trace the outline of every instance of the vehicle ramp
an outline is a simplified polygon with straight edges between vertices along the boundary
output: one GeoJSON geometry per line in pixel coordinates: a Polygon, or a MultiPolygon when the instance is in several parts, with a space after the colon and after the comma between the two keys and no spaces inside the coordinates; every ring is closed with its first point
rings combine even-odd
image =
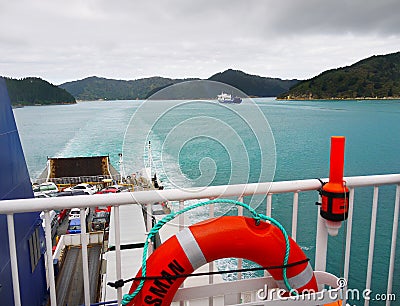
{"type": "MultiPolygon", "coordinates": [[[[83,268],[82,267],[82,256],[81,247],[75,246],[68,246],[65,251],[63,263],[57,276],[56,287],[57,305],[80,305],[84,304],[83,268]]],[[[96,301],[98,290],[100,264],[101,244],[92,244],[88,246],[89,283],[90,285],[90,299],[92,302],[96,301]]]]}

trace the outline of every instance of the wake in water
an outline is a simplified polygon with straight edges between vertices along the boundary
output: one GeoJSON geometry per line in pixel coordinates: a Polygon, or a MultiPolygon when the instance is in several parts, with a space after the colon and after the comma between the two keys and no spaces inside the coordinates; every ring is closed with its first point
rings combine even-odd
{"type": "MultiPolygon", "coordinates": [[[[252,183],[273,181],[275,170],[275,142],[267,120],[258,106],[242,92],[225,84],[208,81],[193,81],[170,86],[158,92],[142,104],[133,115],[125,133],[123,149],[125,172],[129,173],[137,169],[152,168],[151,177],[156,173],[165,189],[192,190],[209,186],[252,183]],[[237,105],[218,103],[215,99],[222,91],[244,98],[244,103],[237,105]],[[148,146],[151,142],[151,159],[148,154],[148,146]]],[[[209,208],[205,207],[190,211],[188,219],[192,224],[209,218],[209,208]]],[[[230,215],[237,215],[237,208],[229,205],[216,205],[214,209],[215,216],[230,215]]],[[[245,200],[251,207],[256,208],[263,202],[264,196],[248,196],[245,200]]],[[[217,262],[218,269],[224,269],[234,264],[234,259],[222,259],[217,262]]],[[[208,199],[184,201],[186,207],[208,199]]],[[[178,203],[169,203],[175,211],[181,208],[178,203]]],[[[226,275],[227,280],[235,276],[226,275]]]]}
{"type": "MultiPolygon", "coordinates": [[[[182,83],[168,87],[158,92],[142,104],[133,115],[126,130],[123,147],[124,165],[136,169],[145,169],[149,163],[145,152],[149,141],[151,141],[153,160],[153,166],[165,186],[183,190],[199,187],[234,184],[240,184],[272,181],[275,173],[275,142],[267,120],[263,113],[255,103],[243,93],[232,87],[222,83],[207,81],[195,81],[182,83]],[[235,96],[246,98],[245,103],[237,105],[221,104],[215,99],[220,92],[228,92],[235,96]]],[[[257,197],[248,197],[248,201],[252,207],[256,207],[260,204],[257,197]]]]}

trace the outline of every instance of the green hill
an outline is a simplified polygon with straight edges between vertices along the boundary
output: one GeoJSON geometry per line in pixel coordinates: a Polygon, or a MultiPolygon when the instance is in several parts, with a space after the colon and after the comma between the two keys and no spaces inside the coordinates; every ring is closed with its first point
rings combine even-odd
{"type": "MultiPolygon", "coordinates": [[[[276,96],[280,99],[331,99],[400,98],[400,52],[391,54],[375,56],[362,60],[350,66],[326,71],[315,77],[304,81],[270,78],[247,74],[241,71],[230,69],[213,75],[208,80],[216,81],[230,85],[242,91],[249,96],[264,97],[272,97],[276,96]]],[[[93,76],[80,80],[62,84],[57,87],[39,78],[30,78],[18,79],[5,78],[12,103],[22,105],[66,103],[76,103],[75,99],[80,100],[122,100],[145,99],[160,90],[174,84],[188,80],[197,80],[195,79],[174,79],[159,77],[153,77],[134,80],[118,80],[102,78],[93,76]]]]}
{"type": "Polygon", "coordinates": [[[94,77],[89,77],[82,80],[74,81],[62,84],[59,86],[69,92],[78,100],[124,100],[145,99],[151,91],[153,92],[157,89],[162,88],[174,84],[179,80],[168,79],[170,78],[153,77],[127,81],[125,80],[118,80],[94,77]]]}
{"type": "Polygon", "coordinates": [[[67,91],[39,78],[29,77],[21,79],[4,78],[6,82],[8,91],[12,105],[35,105],[39,104],[43,105],[54,104],[69,104],[76,103],[75,98],[69,93],[67,91]]]}
{"type": "Polygon", "coordinates": [[[287,92],[278,97],[281,99],[361,99],[368,98],[372,99],[393,98],[400,98],[400,52],[386,55],[373,56],[346,67],[329,70],[309,80],[303,81],[294,86],[287,92]]]}
{"type": "MultiPolygon", "coordinates": [[[[158,91],[171,85],[185,81],[200,80],[195,78],[187,79],[174,79],[158,77],[153,77],[127,81],[102,78],[93,76],[80,80],[61,84],[60,87],[66,90],[70,93],[78,100],[121,100],[146,99],[158,91]]],[[[285,92],[292,86],[298,82],[297,80],[284,80],[250,75],[240,71],[232,70],[227,71],[213,75],[209,80],[221,82],[235,87],[251,96],[269,97],[276,96],[285,92]]]]}
{"type": "Polygon", "coordinates": [[[277,78],[270,78],[247,74],[241,71],[229,69],[223,72],[213,75],[208,79],[211,80],[221,82],[232,86],[239,89],[245,93],[249,96],[266,97],[275,97],[280,95],[288,90],[292,86],[298,83],[298,80],[284,80],[277,78]]]}

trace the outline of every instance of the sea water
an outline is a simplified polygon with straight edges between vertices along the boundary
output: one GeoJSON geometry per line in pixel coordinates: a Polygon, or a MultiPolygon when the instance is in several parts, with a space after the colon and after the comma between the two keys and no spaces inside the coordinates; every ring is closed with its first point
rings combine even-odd
{"type": "MultiPolygon", "coordinates": [[[[151,140],[153,165],[166,188],[188,188],[193,186],[216,185],[264,181],[272,179],[276,181],[327,177],[329,173],[329,156],[330,138],[333,134],[346,136],[345,163],[345,176],[400,173],[400,100],[310,101],[277,101],[271,98],[254,99],[255,103],[245,101],[228,109],[208,102],[178,103],[179,107],[168,108],[168,101],[147,101],[146,108],[142,108],[144,101],[117,101],[83,102],[73,105],[36,106],[19,108],[14,111],[29,171],[32,179],[36,178],[44,168],[48,157],[60,157],[109,155],[113,165],[118,169],[118,153],[124,153],[125,174],[136,173],[149,164],[146,143],[151,140]]],[[[356,191],[355,197],[349,287],[362,290],[365,286],[366,265],[368,254],[372,188],[361,188],[356,191]]],[[[372,287],[374,293],[385,293],[386,289],[394,206],[394,187],[382,187],[380,192],[372,287]]],[[[318,198],[317,192],[300,193],[298,228],[298,242],[313,262],[317,211],[315,203],[318,198]]],[[[338,237],[329,238],[328,261],[328,271],[340,276],[343,272],[344,229],[343,225],[338,237]]],[[[273,215],[290,231],[292,195],[273,195],[273,215]]],[[[400,300],[400,255],[396,260],[393,292],[397,293],[400,300]]],[[[234,261],[221,261],[219,268],[229,268],[234,261]]],[[[194,213],[194,218],[202,218],[201,213],[194,213]]],[[[265,209],[265,201],[257,209],[265,209]]],[[[353,301],[358,305],[362,302],[353,301]]]]}

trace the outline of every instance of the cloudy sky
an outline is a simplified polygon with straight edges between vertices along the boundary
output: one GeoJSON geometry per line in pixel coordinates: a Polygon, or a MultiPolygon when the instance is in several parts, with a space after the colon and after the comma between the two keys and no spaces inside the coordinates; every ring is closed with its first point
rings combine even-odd
{"type": "Polygon", "coordinates": [[[306,79],[315,76],[325,70],[349,65],[369,56],[400,51],[400,0],[181,0],[13,0],[0,0],[0,75],[17,78],[32,76],[40,77],[54,84],[58,84],[95,75],[101,77],[130,80],[155,75],[174,78],[195,77],[206,78],[217,72],[230,68],[269,77],[306,79]]]}

